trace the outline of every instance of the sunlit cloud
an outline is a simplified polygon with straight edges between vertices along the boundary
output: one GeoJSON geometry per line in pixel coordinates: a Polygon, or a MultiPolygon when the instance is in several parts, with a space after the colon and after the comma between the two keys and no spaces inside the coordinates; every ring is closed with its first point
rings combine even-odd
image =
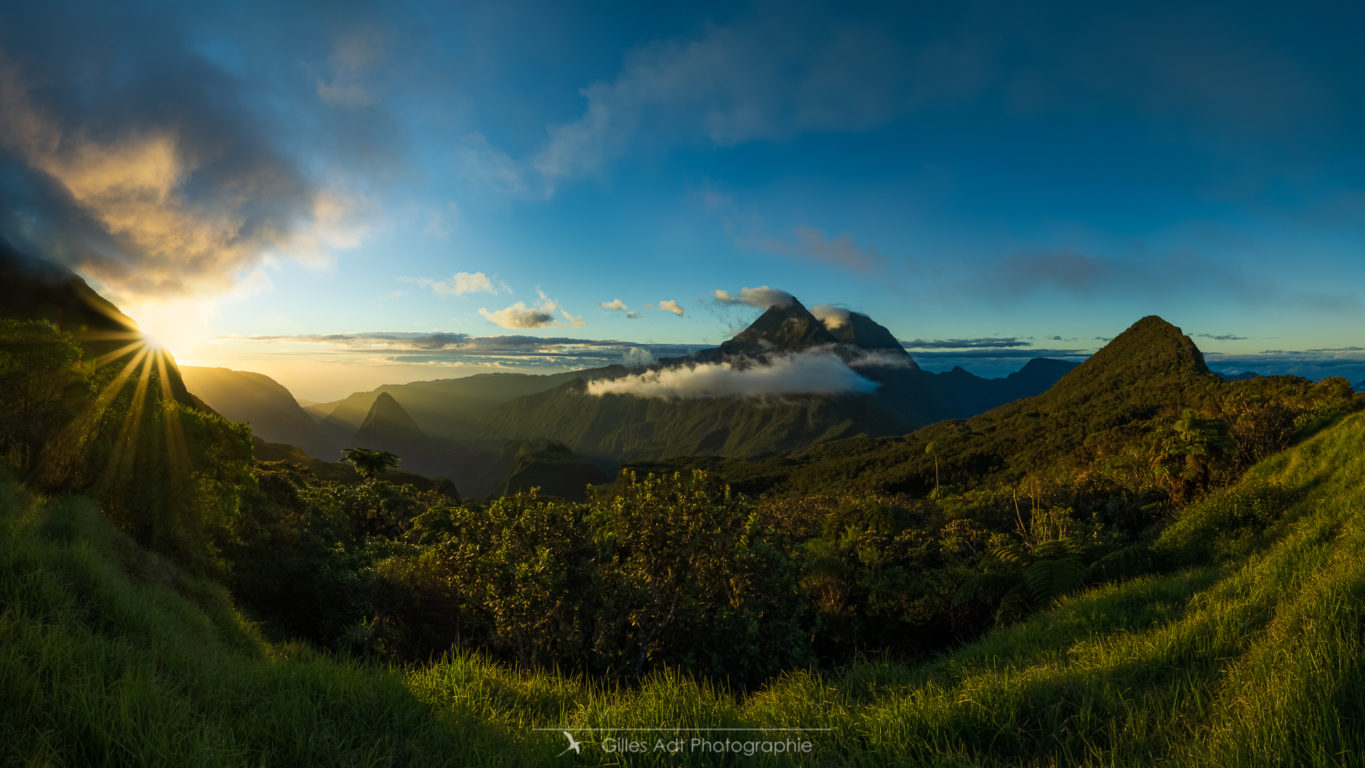
{"type": "Polygon", "coordinates": [[[790,305],[795,298],[790,293],[764,285],[755,288],[743,287],[737,296],[726,290],[718,289],[714,292],[714,302],[719,305],[730,306],[749,306],[764,309],[774,306],[783,307],[790,305]]]}
{"type": "Polygon", "coordinates": [[[543,308],[537,307],[529,307],[523,302],[518,302],[501,310],[491,311],[485,308],[480,308],[478,313],[490,322],[507,329],[530,329],[548,326],[554,324],[554,315],[543,308]]]}
{"type": "Polygon", "coordinates": [[[6,119],[0,121],[0,155],[13,156],[32,177],[31,183],[3,187],[7,207],[25,212],[25,218],[1,221],[12,237],[37,253],[49,254],[105,283],[120,298],[185,294],[227,287],[270,257],[298,258],[325,265],[336,251],[354,249],[365,241],[374,202],[337,184],[318,186],[305,181],[296,169],[264,145],[238,117],[215,119],[224,106],[199,93],[177,105],[193,117],[178,115],[84,123],[40,100],[24,71],[0,56],[0,102],[5,104],[6,119]]]}

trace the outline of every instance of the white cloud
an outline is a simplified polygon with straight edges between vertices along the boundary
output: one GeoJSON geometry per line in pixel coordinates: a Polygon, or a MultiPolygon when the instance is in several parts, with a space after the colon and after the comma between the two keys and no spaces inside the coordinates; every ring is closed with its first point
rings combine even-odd
{"type": "Polygon", "coordinates": [[[684,315],[685,311],[676,300],[664,300],[653,306],[660,310],[672,313],[680,317],[684,315]]]}
{"type": "Polygon", "coordinates": [[[745,397],[870,392],[879,385],[860,376],[831,351],[824,350],[777,357],[767,364],[741,366],[726,362],[654,370],[615,379],[588,382],[588,394],[599,396],[613,394],[666,399],[737,396],[745,397]]]}
{"type": "Polygon", "coordinates": [[[629,311],[625,316],[629,319],[638,319],[641,317],[638,312],[633,311],[629,311]]]}
{"type": "Polygon", "coordinates": [[[420,278],[415,282],[430,289],[438,295],[457,296],[478,292],[497,294],[498,290],[484,272],[457,272],[449,280],[439,281],[428,278],[420,278]]]}
{"type": "Polygon", "coordinates": [[[507,329],[530,329],[548,326],[554,324],[554,316],[540,307],[527,307],[524,302],[518,302],[501,310],[493,311],[481,307],[478,311],[483,317],[493,323],[507,329]]]}
{"type": "Polygon", "coordinates": [[[609,302],[600,302],[598,306],[605,309],[616,311],[627,311],[628,309],[627,305],[618,298],[617,298],[609,302]]]}
{"type": "Polygon", "coordinates": [[[648,349],[641,347],[633,347],[625,350],[622,355],[623,363],[626,367],[633,368],[643,368],[654,364],[656,361],[654,354],[648,349]]]}
{"type": "Polygon", "coordinates": [[[850,311],[844,308],[828,304],[820,304],[810,308],[811,313],[825,325],[828,329],[833,330],[841,327],[849,323],[850,311]]]}
{"type": "Polygon", "coordinates": [[[571,315],[568,311],[560,309],[562,316],[569,322],[572,327],[577,328],[582,327],[585,323],[584,317],[571,315]]]}
{"type": "Polygon", "coordinates": [[[732,306],[746,305],[762,309],[766,309],[772,306],[784,307],[792,303],[794,297],[790,293],[764,285],[756,288],[743,287],[737,297],[729,292],[721,289],[716,290],[714,301],[718,304],[732,306]]]}

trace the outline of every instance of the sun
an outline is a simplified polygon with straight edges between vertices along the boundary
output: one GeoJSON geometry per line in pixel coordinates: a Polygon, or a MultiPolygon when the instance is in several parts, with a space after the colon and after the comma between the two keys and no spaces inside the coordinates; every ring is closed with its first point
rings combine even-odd
{"type": "Polygon", "coordinates": [[[134,319],[147,347],[173,359],[176,364],[191,364],[203,354],[203,348],[209,335],[206,319],[193,303],[179,302],[139,305],[127,313],[134,319]]]}

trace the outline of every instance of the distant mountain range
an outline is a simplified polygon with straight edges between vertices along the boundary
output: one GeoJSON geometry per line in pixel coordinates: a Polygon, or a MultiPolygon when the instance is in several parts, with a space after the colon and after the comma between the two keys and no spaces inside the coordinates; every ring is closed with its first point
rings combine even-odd
{"type": "Polygon", "coordinates": [[[936,478],[1018,481],[1028,469],[1070,461],[1084,466],[1093,457],[1139,438],[1138,426],[1162,412],[1177,413],[1225,383],[1209,370],[1199,349],[1179,328],[1153,315],[1138,321],[1042,393],[1019,399],[965,419],[944,420],[909,433],[885,437],[865,436],[818,444],[777,458],[746,461],[685,461],[648,465],[650,469],[681,469],[701,465],[747,492],[819,493],[844,486],[923,495],[933,489],[936,478]]]}
{"type": "MultiPolygon", "coordinates": [[[[543,448],[554,444],[583,457],[597,472],[612,471],[618,463],[707,455],[750,458],[780,454],[830,440],[858,435],[898,434],[946,418],[962,418],[1047,389],[1076,364],[1038,358],[1004,379],[982,379],[960,368],[936,375],[922,370],[888,330],[865,315],[852,312],[827,325],[796,300],[771,307],[732,340],[686,357],[664,359],[643,370],[617,366],[548,375],[494,374],[387,386],[303,409],[279,387],[268,388],[275,406],[264,408],[265,390],[255,376],[244,377],[237,387],[204,387],[202,396],[219,411],[249,423],[274,422],[266,439],[298,445],[321,458],[334,459],[343,447],[386,449],[402,456],[407,470],[451,477],[463,492],[478,495],[503,491],[510,478],[564,470],[564,455],[543,448]],[[641,380],[667,374],[678,378],[716,372],[758,374],[801,355],[842,368],[845,379],[858,382],[858,388],[831,392],[673,397],[591,392],[592,382],[641,380]],[[297,417],[302,409],[318,421],[310,428],[297,417]],[[542,446],[533,452],[508,449],[508,444],[542,446]],[[536,468],[535,456],[543,457],[547,466],[536,468]]],[[[209,381],[202,371],[194,371],[192,379],[209,381]]]]}
{"type": "MultiPolygon", "coordinates": [[[[1046,390],[1075,365],[1057,360],[1034,360],[1004,379],[983,379],[958,368],[939,375],[922,370],[886,328],[862,314],[849,312],[819,320],[797,300],[770,307],[748,327],[719,346],[640,368],[617,366],[548,375],[494,374],[385,386],[333,402],[302,407],[286,389],[265,375],[218,368],[187,367],[174,377],[177,388],[229,418],[248,423],[260,440],[297,446],[316,458],[335,462],[344,447],[387,449],[401,456],[403,470],[453,479],[463,494],[498,493],[536,475],[594,477],[624,462],[703,456],[750,458],[779,455],[840,438],[899,434],[942,419],[963,418],[1046,390]],[[738,381],[744,387],[690,397],[649,394],[649,381],[738,381]],[[813,369],[825,383],[803,383],[813,369]],[[603,381],[616,386],[594,390],[603,381]]],[[[6,316],[48,317],[87,336],[136,334],[136,325],[67,270],[26,256],[0,243],[1,292],[6,316]]]]}

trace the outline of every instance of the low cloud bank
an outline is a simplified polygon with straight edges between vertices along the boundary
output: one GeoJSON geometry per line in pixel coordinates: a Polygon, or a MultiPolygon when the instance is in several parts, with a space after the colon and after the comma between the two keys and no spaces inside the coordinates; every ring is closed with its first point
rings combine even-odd
{"type": "Polygon", "coordinates": [[[860,393],[872,392],[879,385],[862,377],[829,350],[778,357],[767,363],[748,366],[738,366],[729,362],[711,363],[649,371],[616,379],[589,381],[588,393],[592,395],[623,394],[664,399],[736,396],[747,397],[785,395],[860,393]]]}

